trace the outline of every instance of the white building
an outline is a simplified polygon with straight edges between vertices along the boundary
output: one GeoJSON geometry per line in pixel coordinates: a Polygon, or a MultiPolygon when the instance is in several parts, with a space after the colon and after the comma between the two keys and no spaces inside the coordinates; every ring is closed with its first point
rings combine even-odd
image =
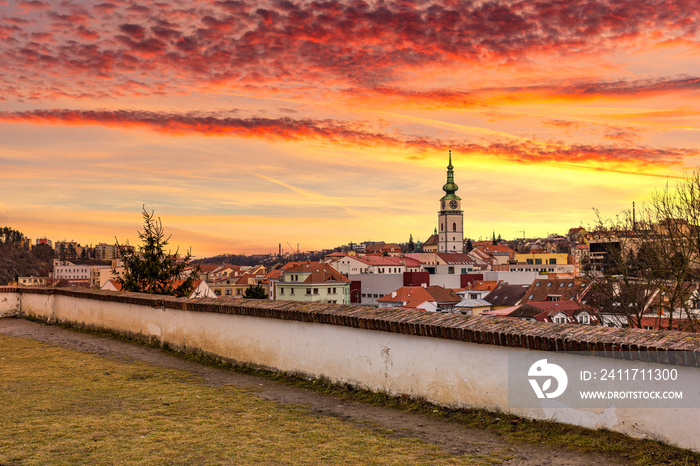
{"type": "Polygon", "coordinates": [[[74,264],[68,261],[62,261],[55,259],[53,263],[53,278],[56,279],[79,280],[90,280],[91,276],[91,266],[74,264]]]}

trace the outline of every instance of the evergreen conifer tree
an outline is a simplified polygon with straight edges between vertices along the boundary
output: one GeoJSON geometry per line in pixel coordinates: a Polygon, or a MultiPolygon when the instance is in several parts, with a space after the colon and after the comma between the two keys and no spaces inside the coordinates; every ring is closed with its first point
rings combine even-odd
{"type": "Polygon", "coordinates": [[[169,295],[181,297],[188,297],[194,289],[194,283],[199,277],[199,266],[189,276],[183,277],[191,259],[190,251],[178,262],[178,250],[175,254],[165,253],[165,247],[169,244],[170,236],[166,237],[160,218],[155,219],[153,211],[150,213],[143,208],[144,230],[138,233],[143,244],[138,247],[138,251],[122,247],[117,240],[117,245],[120,250],[124,271],[123,276],[118,276],[116,270],[111,271],[124,291],[169,295]]]}

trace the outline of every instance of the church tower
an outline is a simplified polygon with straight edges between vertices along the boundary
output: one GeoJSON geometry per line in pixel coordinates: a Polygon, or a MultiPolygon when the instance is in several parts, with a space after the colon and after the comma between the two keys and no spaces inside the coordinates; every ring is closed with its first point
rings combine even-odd
{"type": "Polygon", "coordinates": [[[451,149],[449,155],[449,163],[447,167],[447,183],[442,187],[446,194],[440,199],[440,209],[438,213],[438,253],[463,253],[463,212],[461,209],[461,198],[455,194],[459,187],[454,182],[454,173],[451,158],[451,149]]]}

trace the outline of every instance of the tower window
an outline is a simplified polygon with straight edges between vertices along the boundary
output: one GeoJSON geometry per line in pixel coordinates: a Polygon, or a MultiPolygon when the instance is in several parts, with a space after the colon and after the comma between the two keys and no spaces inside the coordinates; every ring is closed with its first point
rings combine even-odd
{"type": "Polygon", "coordinates": [[[443,231],[443,225],[441,222],[440,227],[440,231],[443,231]]]}
{"type": "Polygon", "coordinates": [[[453,231],[457,232],[455,231],[457,231],[456,224],[457,223],[453,223],[453,231]]]}

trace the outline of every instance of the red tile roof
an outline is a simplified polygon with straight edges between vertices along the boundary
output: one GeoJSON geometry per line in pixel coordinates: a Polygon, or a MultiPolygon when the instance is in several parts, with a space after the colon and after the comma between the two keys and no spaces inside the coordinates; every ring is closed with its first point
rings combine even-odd
{"type": "Polygon", "coordinates": [[[416,308],[423,303],[430,301],[435,301],[439,303],[447,303],[456,304],[462,300],[453,290],[443,288],[439,286],[431,286],[426,288],[421,286],[404,286],[395,291],[377,299],[377,301],[383,303],[394,304],[399,307],[416,308]]]}
{"type": "Polygon", "coordinates": [[[490,291],[494,289],[498,286],[500,282],[496,280],[490,281],[473,281],[467,284],[467,287],[461,289],[460,291],[490,291]]]}
{"type": "Polygon", "coordinates": [[[434,235],[436,234],[432,235],[423,243],[421,244],[424,246],[428,246],[437,245],[438,243],[439,238],[438,235],[434,235]]]}
{"type": "Polygon", "coordinates": [[[447,264],[450,265],[455,265],[476,264],[476,262],[473,258],[466,254],[460,253],[437,253],[437,256],[447,264]]]}
{"type": "Polygon", "coordinates": [[[307,262],[287,268],[284,272],[284,274],[309,274],[304,280],[305,283],[316,283],[333,282],[350,283],[350,280],[349,280],[337,271],[327,264],[315,262],[307,262]]]}
{"type": "Polygon", "coordinates": [[[421,262],[415,259],[409,257],[393,256],[357,256],[353,258],[367,265],[380,266],[403,266],[416,268],[421,266],[421,262]]]}

